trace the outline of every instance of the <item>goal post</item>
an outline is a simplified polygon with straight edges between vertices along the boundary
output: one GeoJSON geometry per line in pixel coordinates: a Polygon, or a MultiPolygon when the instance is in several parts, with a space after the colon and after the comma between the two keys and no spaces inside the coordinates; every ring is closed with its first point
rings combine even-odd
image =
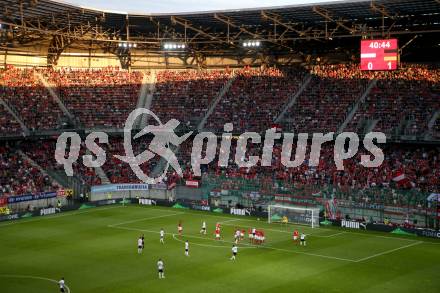
{"type": "Polygon", "coordinates": [[[294,206],[272,205],[268,205],[268,223],[283,223],[283,222],[299,224],[310,225],[312,228],[319,227],[319,208],[307,208],[294,206]]]}

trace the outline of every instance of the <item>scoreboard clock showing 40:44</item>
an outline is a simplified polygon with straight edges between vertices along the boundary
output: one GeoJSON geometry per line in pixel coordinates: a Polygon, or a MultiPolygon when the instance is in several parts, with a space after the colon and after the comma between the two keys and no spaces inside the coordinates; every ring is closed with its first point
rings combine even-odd
{"type": "Polygon", "coordinates": [[[398,65],[398,43],[397,39],[384,39],[382,40],[361,40],[361,62],[360,66],[361,70],[396,70],[398,65]]]}

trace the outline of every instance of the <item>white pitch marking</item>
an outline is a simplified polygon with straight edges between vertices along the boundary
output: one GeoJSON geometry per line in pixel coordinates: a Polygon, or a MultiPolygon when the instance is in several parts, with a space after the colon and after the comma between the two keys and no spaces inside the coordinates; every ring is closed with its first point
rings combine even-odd
{"type": "Polygon", "coordinates": [[[419,241],[403,246],[383,252],[372,255],[361,259],[356,260],[355,262],[360,262],[374,258],[380,256],[394,252],[400,250],[414,246],[423,243],[423,241],[419,241]]]}
{"type": "Polygon", "coordinates": [[[313,235],[316,237],[328,238],[337,236],[342,235],[348,233],[344,231],[344,232],[335,233],[330,235],[324,235],[326,236],[320,235],[313,235]]]}
{"type": "MultiPolygon", "coordinates": [[[[222,248],[231,248],[228,246],[213,245],[207,244],[201,244],[192,242],[188,242],[194,245],[207,247],[222,248]]],[[[192,238],[212,240],[212,239],[195,236],[187,235],[182,235],[182,237],[192,238]]],[[[174,239],[177,241],[184,243],[184,241],[175,237],[177,236],[174,234],[172,234],[173,239],[174,239]]],[[[235,243],[222,240],[214,240],[218,242],[223,242],[231,244],[235,243]]],[[[257,248],[256,246],[254,247],[241,247],[242,249],[246,249],[257,248]]]]}
{"type": "Polygon", "coordinates": [[[219,224],[223,224],[229,222],[239,221],[242,219],[231,219],[227,220],[219,222],[219,224]]]}
{"type": "Polygon", "coordinates": [[[135,228],[125,227],[109,225],[106,227],[117,229],[127,230],[132,231],[138,231],[142,232],[151,233],[159,234],[160,232],[161,231],[156,231],[144,229],[135,228]]]}
{"type": "Polygon", "coordinates": [[[121,208],[121,206],[113,206],[111,207],[99,207],[91,208],[87,210],[83,211],[70,211],[59,214],[43,216],[40,216],[28,219],[23,219],[11,220],[11,222],[2,224],[0,226],[1,227],[17,224],[31,222],[35,222],[41,220],[54,219],[63,217],[72,216],[83,214],[91,212],[100,211],[118,208],[121,208]]]}
{"type": "MultiPolygon", "coordinates": [[[[304,252],[285,249],[278,248],[270,246],[257,246],[250,244],[242,243],[241,245],[249,246],[255,248],[259,248],[270,249],[280,251],[307,255],[325,258],[329,259],[333,259],[343,261],[352,262],[356,262],[355,260],[342,258],[318,254],[304,252]]],[[[132,228],[117,226],[111,226],[113,227],[107,226],[111,228],[112,228],[128,230],[144,232],[149,233],[160,233],[157,231],[155,231],[143,229],[132,228]]],[[[233,243],[222,240],[218,240],[207,238],[203,238],[198,236],[184,235],[184,237],[200,238],[215,241],[221,241],[229,243],[233,243]]]]}
{"type": "MultiPolygon", "coordinates": [[[[327,238],[336,236],[347,233],[345,232],[339,232],[334,234],[323,236],[324,235],[309,234],[305,234],[308,236],[319,237],[323,238],[327,238]]],[[[257,229],[263,229],[266,231],[268,231],[277,232],[290,234],[292,232],[287,231],[274,229],[266,228],[261,228],[261,227],[257,229]]],[[[227,222],[229,221],[225,221],[223,222],[219,222],[222,223],[222,224],[226,226],[234,226],[236,225],[228,224],[223,224],[223,223],[227,222]]],[[[237,221],[241,220],[242,219],[237,219],[237,221]]]]}
{"type": "Polygon", "coordinates": [[[161,218],[174,216],[182,214],[185,214],[182,212],[178,212],[180,213],[174,213],[165,215],[149,217],[142,218],[129,221],[127,221],[111,225],[108,225],[108,227],[114,227],[131,223],[140,222],[140,221],[156,219],[161,218]]]}
{"type": "MultiPolygon", "coordinates": [[[[60,284],[56,280],[48,278],[35,276],[29,275],[20,275],[6,274],[2,274],[1,276],[0,274],[0,278],[16,278],[31,279],[42,280],[51,282],[56,284],[60,284]]],[[[67,293],[69,293],[71,292],[70,288],[66,285],[65,286],[67,290],[67,293]]]]}

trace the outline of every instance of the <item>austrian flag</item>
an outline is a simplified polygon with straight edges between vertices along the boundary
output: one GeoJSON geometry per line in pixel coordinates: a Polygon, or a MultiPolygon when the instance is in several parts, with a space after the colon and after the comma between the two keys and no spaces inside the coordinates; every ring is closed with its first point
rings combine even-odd
{"type": "Polygon", "coordinates": [[[392,179],[398,186],[405,187],[413,187],[416,185],[412,182],[411,182],[401,170],[399,170],[395,172],[392,179]]]}

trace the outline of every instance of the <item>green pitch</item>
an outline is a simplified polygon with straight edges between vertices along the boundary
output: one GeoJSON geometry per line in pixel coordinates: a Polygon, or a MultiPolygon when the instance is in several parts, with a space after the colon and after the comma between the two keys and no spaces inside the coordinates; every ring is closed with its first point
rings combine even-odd
{"type": "Polygon", "coordinates": [[[258,221],[254,218],[169,208],[137,206],[132,205],[127,207],[113,206],[83,210],[43,217],[0,223],[0,293],[19,292],[58,292],[56,281],[63,276],[72,293],[87,292],[93,293],[126,292],[339,292],[440,292],[440,242],[418,237],[409,237],[327,228],[314,229],[304,226],[283,226],[279,224],[267,224],[264,219],[258,221]],[[246,240],[239,244],[237,261],[230,261],[233,232],[236,227],[242,228],[257,227],[265,230],[267,241],[263,247],[253,246],[246,240]],[[307,234],[307,248],[293,243],[291,236],[294,227],[307,234]],[[165,264],[165,279],[158,279],[156,263],[161,257],[165,264]],[[222,223],[222,241],[215,241],[213,232],[216,222],[222,223]],[[137,252],[137,239],[141,234],[145,234],[145,249],[140,256],[137,252]],[[162,228],[166,231],[165,244],[160,244],[158,231],[162,228]],[[181,238],[176,235],[179,220],[183,222],[184,234],[181,238]],[[200,234],[201,224],[204,219],[207,223],[208,232],[206,236],[200,234]],[[190,242],[190,257],[184,255],[184,240],[190,242]]]}

